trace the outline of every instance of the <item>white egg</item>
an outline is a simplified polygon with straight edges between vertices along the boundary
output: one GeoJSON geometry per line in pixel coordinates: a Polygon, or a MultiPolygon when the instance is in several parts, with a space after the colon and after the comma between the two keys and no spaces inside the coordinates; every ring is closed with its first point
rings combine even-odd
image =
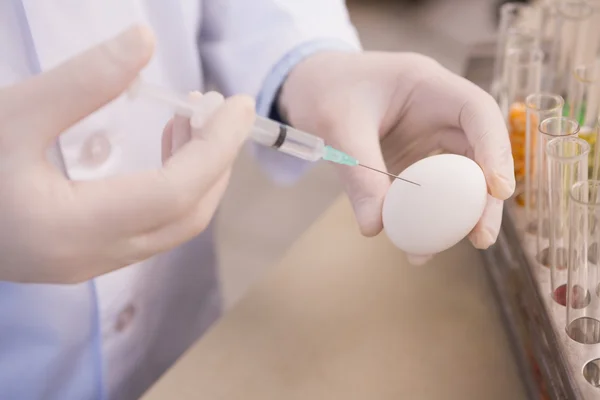
{"type": "Polygon", "coordinates": [[[385,231],[390,240],[399,248],[407,253],[415,255],[428,255],[438,253],[452,247],[468,235],[482,215],[487,199],[487,187],[484,174],[479,165],[467,157],[450,154],[442,154],[420,160],[403,171],[399,176],[420,184],[419,186],[396,179],[392,184],[385,198],[383,209],[383,222],[385,231]]]}

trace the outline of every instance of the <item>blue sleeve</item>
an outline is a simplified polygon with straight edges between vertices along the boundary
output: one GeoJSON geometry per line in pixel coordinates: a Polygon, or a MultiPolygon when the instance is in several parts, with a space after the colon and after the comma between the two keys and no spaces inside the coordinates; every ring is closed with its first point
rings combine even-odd
{"type": "MultiPolygon", "coordinates": [[[[278,62],[268,75],[257,97],[256,104],[258,114],[280,122],[286,123],[278,113],[277,101],[282,86],[293,68],[308,57],[322,51],[357,51],[357,48],[344,41],[330,40],[318,40],[300,45],[291,51],[278,62]]],[[[292,184],[311,167],[312,163],[281,153],[273,149],[252,143],[252,149],[261,166],[274,181],[280,184],[292,184]]]]}
{"type": "Polygon", "coordinates": [[[262,116],[266,116],[281,122],[283,122],[278,114],[276,104],[280,90],[292,69],[305,59],[314,54],[323,51],[356,51],[357,48],[344,41],[338,40],[317,40],[300,45],[285,55],[283,59],[278,62],[267,77],[263,84],[262,88],[257,97],[257,113],[262,116]]]}

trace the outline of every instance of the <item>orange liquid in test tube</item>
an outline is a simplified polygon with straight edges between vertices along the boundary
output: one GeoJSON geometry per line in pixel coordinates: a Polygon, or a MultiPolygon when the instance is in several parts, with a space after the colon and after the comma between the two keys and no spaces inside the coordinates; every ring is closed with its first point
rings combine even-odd
{"type": "MultiPolygon", "coordinates": [[[[527,114],[526,105],[520,102],[512,104],[509,110],[508,128],[514,162],[515,172],[515,177],[518,185],[522,186],[525,179],[526,169],[526,144],[527,114]]],[[[531,158],[530,168],[533,169],[529,172],[534,174],[535,158],[535,151],[536,147],[535,142],[535,131],[537,128],[537,121],[531,121],[530,131],[531,143],[530,160],[531,158]]],[[[515,199],[519,205],[524,205],[524,195],[520,190],[515,199]]]]}

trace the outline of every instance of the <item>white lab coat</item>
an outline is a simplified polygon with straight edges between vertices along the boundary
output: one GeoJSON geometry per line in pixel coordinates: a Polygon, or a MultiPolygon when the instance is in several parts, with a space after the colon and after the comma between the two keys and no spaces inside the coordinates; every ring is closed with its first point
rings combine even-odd
{"type": "MultiPolygon", "coordinates": [[[[213,236],[210,229],[181,247],[141,263],[78,285],[26,285],[0,282],[0,399],[136,399],[219,316],[220,304],[213,236]]],[[[0,87],[14,83],[51,68],[68,58],[138,22],[151,25],[157,37],[156,54],[142,75],[145,80],[182,92],[203,89],[205,76],[215,82],[224,94],[244,93],[256,96],[273,67],[296,46],[317,39],[341,39],[353,44],[357,43],[355,32],[348,21],[344,1],[336,0],[0,0],[0,87]]],[[[155,167],[160,164],[160,137],[164,124],[171,116],[167,110],[145,102],[131,103],[122,98],[98,111],[65,133],[60,140],[60,149],[69,176],[75,180],[98,179],[111,175],[155,167]]]]}

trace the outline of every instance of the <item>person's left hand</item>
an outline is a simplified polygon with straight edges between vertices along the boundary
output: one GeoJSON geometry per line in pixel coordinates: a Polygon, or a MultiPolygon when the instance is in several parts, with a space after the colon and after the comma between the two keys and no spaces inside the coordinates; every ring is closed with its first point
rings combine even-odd
{"type": "MultiPolygon", "coordinates": [[[[490,195],[483,215],[469,237],[476,248],[486,248],[494,243],[498,235],[502,216],[503,201],[511,196],[515,187],[514,169],[508,133],[500,111],[492,97],[472,83],[452,73],[430,58],[412,53],[358,53],[324,52],[310,57],[294,68],[283,87],[278,106],[281,113],[295,127],[322,136],[327,143],[351,155],[366,165],[383,170],[398,173],[411,164],[437,150],[447,151],[472,157],[482,168],[487,180],[490,195]]],[[[362,233],[367,236],[374,236],[382,230],[382,205],[390,183],[389,177],[361,168],[340,167],[341,177],[351,201],[362,233]]],[[[427,261],[429,257],[411,260],[416,263],[427,261]]]]}

